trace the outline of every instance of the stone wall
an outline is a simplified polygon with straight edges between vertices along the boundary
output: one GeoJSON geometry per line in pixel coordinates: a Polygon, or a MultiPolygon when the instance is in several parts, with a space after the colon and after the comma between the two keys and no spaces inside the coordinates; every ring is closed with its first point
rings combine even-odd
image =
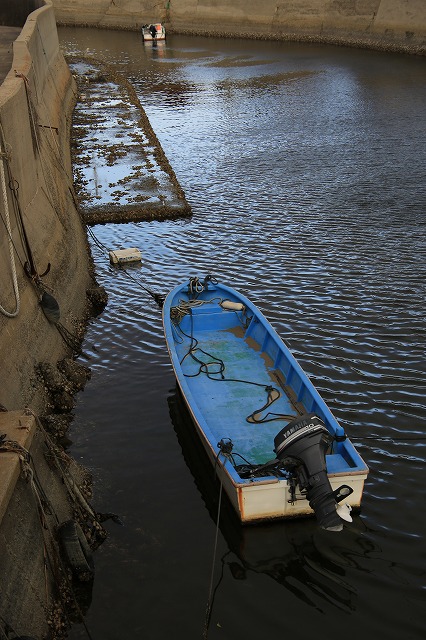
{"type": "Polygon", "coordinates": [[[58,330],[58,325],[48,320],[40,304],[42,292],[47,291],[59,305],[59,322],[73,335],[82,334],[81,322],[87,312],[86,290],[92,285],[91,266],[85,229],[74,204],[69,149],[70,126],[75,97],[74,81],[60,51],[54,14],[49,1],[45,6],[30,14],[19,36],[13,45],[14,54],[12,67],[0,88],[0,163],[0,305],[6,313],[0,313],[0,337],[1,371],[0,404],[9,410],[30,406],[35,412],[46,409],[47,399],[44,382],[37,373],[39,362],[55,362],[71,352],[58,330]],[[7,229],[8,219],[10,224],[12,244],[7,229]]]}
{"type": "Polygon", "coordinates": [[[420,53],[424,53],[426,44],[426,2],[422,0],[285,0],[281,2],[274,0],[183,0],[166,0],[157,2],[153,0],[92,0],[89,4],[82,0],[53,0],[57,20],[59,24],[96,26],[107,28],[139,29],[142,24],[153,21],[164,21],[169,31],[189,33],[283,39],[315,40],[340,44],[344,43],[420,53]]]}

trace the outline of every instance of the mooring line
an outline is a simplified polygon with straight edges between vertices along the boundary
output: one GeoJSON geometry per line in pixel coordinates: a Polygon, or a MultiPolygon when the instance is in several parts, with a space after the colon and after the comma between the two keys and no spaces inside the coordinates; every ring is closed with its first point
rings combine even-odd
{"type": "Polygon", "coordinates": [[[214,543],[212,564],[210,580],[209,592],[207,604],[206,608],[206,612],[203,635],[203,639],[206,640],[208,636],[208,632],[211,618],[212,606],[213,584],[214,572],[216,560],[219,526],[220,515],[221,509],[222,495],[223,483],[221,479],[220,486],[218,507],[216,523],[215,539],[214,543]]]}

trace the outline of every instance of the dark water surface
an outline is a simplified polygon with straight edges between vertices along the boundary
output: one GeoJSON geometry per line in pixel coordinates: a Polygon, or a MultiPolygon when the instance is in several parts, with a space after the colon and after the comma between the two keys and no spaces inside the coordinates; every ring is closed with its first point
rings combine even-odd
{"type": "MultiPolygon", "coordinates": [[[[426,635],[426,432],[425,293],[426,283],[425,142],[426,68],[424,58],[312,45],[170,37],[164,47],[143,46],[139,34],[64,28],[59,33],[66,53],[89,52],[114,64],[133,84],[194,212],[190,220],[96,226],[93,233],[109,248],[140,247],[144,263],[130,272],[152,289],[164,293],[189,276],[211,274],[249,295],[287,341],[370,467],[361,514],[339,534],[320,531],[313,520],[240,528],[224,503],[215,561],[213,610],[207,637],[228,640],[282,637],[417,639],[426,635]]],[[[91,354],[92,380],[79,397],[71,433],[73,455],[94,472],[95,509],[119,513],[126,526],[107,525],[110,535],[96,555],[96,577],[86,621],[94,640],[202,638],[210,582],[216,526],[216,506],[206,492],[213,476],[209,468],[200,473],[192,444],[183,440],[188,418],[177,403],[174,378],[163,338],[160,312],[148,294],[124,274],[111,268],[106,255],[93,245],[98,277],[111,296],[107,309],[88,329],[85,349],[91,354]]],[[[74,627],[71,638],[87,637],[81,624],[74,627]]]]}

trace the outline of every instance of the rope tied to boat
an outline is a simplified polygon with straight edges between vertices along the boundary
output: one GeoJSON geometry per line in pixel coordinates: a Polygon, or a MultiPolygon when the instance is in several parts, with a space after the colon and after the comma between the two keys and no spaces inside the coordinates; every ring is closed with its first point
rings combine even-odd
{"type": "Polygon", "coordinates": [[[203,640],[207,640],[209,625],[210,625],[213,602],[213,587],[214,571],[215,567],[218,543],[219,527],[220,516],[221,512],[223,488],[223,483],[221,479],[219,493],[217,514],[215,531],[215,535],[213,548],[213,552],[208,598],[206,608],[205,619],[203,633],[203,640]]]}
{"type": "Polygon", "coordinates": [[[202,282],[198,277],[193,277],[189,278],[188,289],[188,296],[191,298],[195,298],[199,296],[203,292],[208,289],[210,281],[213,284],[217,284],[217,280],[211,275],[207,274],[202,282]]]}
{"type": "Polygon", "coordinates": [[[228,437],[224,437],[217,443],[218,451],[215,460],[215,465],[214,469],[216,475],[216,467],[222,455],[226,461],[228,459],[242,478],[251,478],[264,476],[266,471],[271,475],[278,477],[285,477],[290,478],[295,466],[295,461],[289,458],[283,459],[274,458],[264,463],[256,464],[252,463],[241,454],[235,451],[233,441],[228,437]],[[237,464],[235,457],[242,459],[243,463],[237,464]]]}
{"type": "Polygon", "coordinates": [[[222,438],[218,444],[219,445],[217,445],[220,451],[220,453],[226,457],[229,457],[233,449],[233,443],[231,439],[229,438],[222,438]]]}
{"type": "MultiPolygon", "coordinates": [[[[118,262],[115,267],[123,273],[130,279],[134,282],[152,297],[160,309],[162,308],[165,300],[166,296],[165,294],[155,292],[145,285],[140,282],[140,280],[131,275],[122,263],[118,262]]],[[[92,229],[88,225],[87,230],[93,241],[103,254],[105,252],[109,253],[111,250],[97,238],[92,229]]]]}

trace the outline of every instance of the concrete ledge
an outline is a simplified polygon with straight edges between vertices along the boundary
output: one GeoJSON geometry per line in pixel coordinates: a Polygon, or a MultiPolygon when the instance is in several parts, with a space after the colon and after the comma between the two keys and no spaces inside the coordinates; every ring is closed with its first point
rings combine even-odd
{"type": "MultiPolygon", "coordinates": [[[[55,365],[72,353],[93,308],[86,292],[94,289],[93,265],[90,257],[85,227],[74,205],[69,138],[72,112],[75,101],[75,84],[60,49],[52,5],[48,0],[27,0],[26,7],[39,6],[28,17],[22,30],[13,42],[13,60],[0,90],[1,195],[0,210],[3,220],[9,219],[14,251],[9,251],[9,233],[0,235],[0,302],[4,310],[0,315],[0,342],[1,366],[0,405],[10,411],[0,412],[0,435],[4,434],[4,445],[0,447],[0,581],[2,629],[8,624],[16,637],[63,638],[66,625],[65,608],[70,600],[70,586],[63,588],[68,569],[61,558],[56,526],[76,517],[74,508],[78,497],[90,481],[73,460],[67,459],[66,473],[60,462],[63,451],[59,453],[40,420],[22,407],[27,407],[46,419],[56,406],[62,413],[71,409],[59,407],[67,398],[68,387],[50,390],[46,377],[41,374],[40,363],[55,365]],[[60,322],[75,338],[76,343],[66,345],[56,325],[44,313],[39,301],[43,290],[50,290],[60,306],[60,322]],[[72,484],[66,484],[65,480],[72,465],[72,484]],[[22,474],[20,458],[26,460],[22,474]],[[16,272],[17,288],[12,280],[16,272]]],[[[96,514],[84,505],[80,519],[82,525],[96,514]]]]}
{"type": "MultiPolygon", "coordinates": [[[[6,447],[11,446],[11,441],[28,451],[31,445],[36,427],[35,416],[27,414],[23,411],[0,412],[0,436],[5,435],[6,447]]],[[[8,507],[9,503],[20,475],[21,468],[19,452],[11,451],[2,448],[2,445],[0,441],[0,525],[8,507]]]]}
{"type": "Polygon", "coordinates": [[[75,108],[73,122],[73,161],[76,193],[83,219],[89,225],[112,222],[174,219],[191,215],[191,210],[183,191],[142,106],[133,85],[110,65],[91,56],[67,59],[75,77],[80,91],[80,99],[75,108]],[[92,131],[96,131],[95,139],[92,131]]]}
{"type": "Polygon", "coordinates": [[[352,33],[345,35],[319,33],[311,34],[300,32],[290,32],[280,33],[272,31],[268,33],[236,30],[232,31],[221,31],[213,29],[191,29],[177,28],[170,26],[167,30],[168,34],[234,39],[242,39],[283,42],[296,42],[312,44],[319,44],[372,50],[393,53],[398,53],[426,56],[426,44],[420,44],[401,39],[394,39],[384,36],[377,37],[373,35],[360,34],[357,36],[352,33]]]}

